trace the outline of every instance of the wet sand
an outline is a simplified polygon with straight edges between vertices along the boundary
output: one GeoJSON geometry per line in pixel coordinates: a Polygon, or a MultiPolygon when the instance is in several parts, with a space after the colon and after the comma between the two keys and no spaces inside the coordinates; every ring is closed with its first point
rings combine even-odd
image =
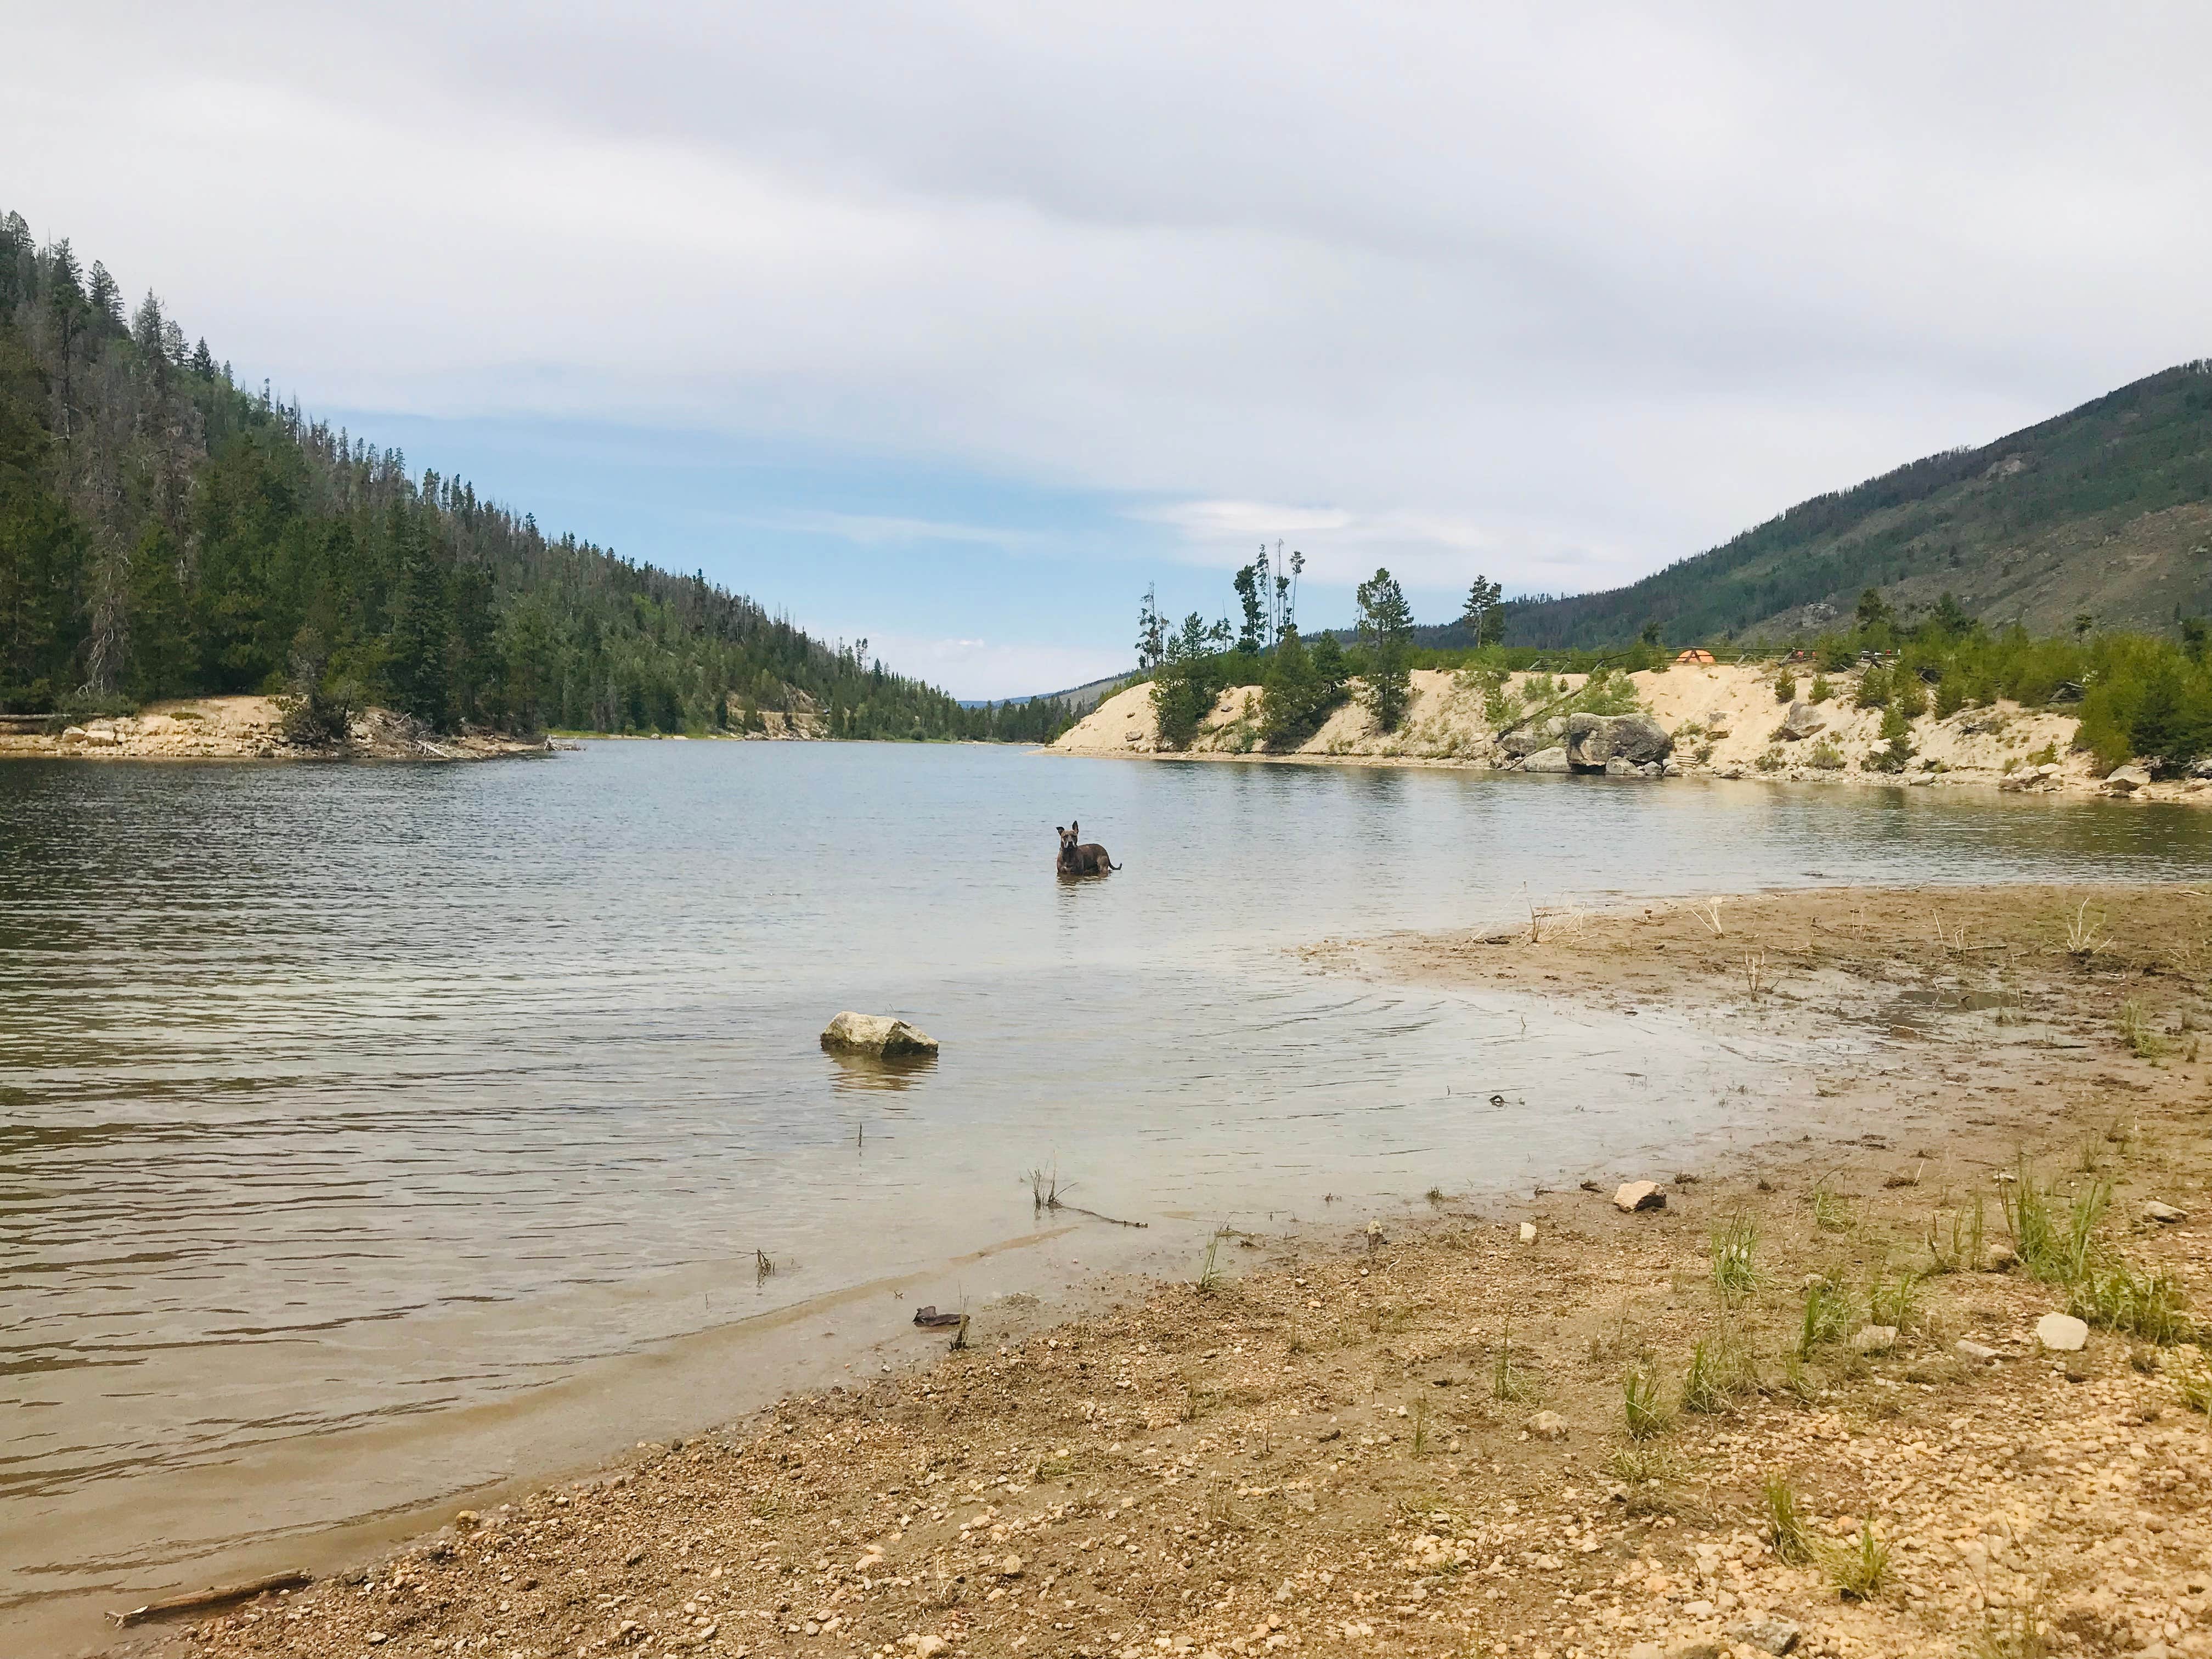
{"type": "Polygon", "coordinates": [[[1706,1023],[1717,1043],[1748,1030],[1868,1037],[1778,1103],[1790,1127],[1709,1168],[1639,1171],[1667,1187],[1665,1209],[1622,1214],[1606,1187],[1473,1206],[1439,1189],[1416,1229],[1351,1216],[1303,1237],[1223,1237],[1206,1263],[1067,1323],[979,1319],[965,1351],[905,1374],[810,1393],[682,1444],[663,1442],[587,1477],[519,1491],[313,1588],[119,1638],[125,1652],[915,1654],[1692,1654],[1952,1655],[1972,1639],[2019,1653],[2031,1626],[2073,1651],[2212,1652],[2212,1437],[2183,1389],[2203,1363],[2192,1347],[2100,1328],[2080,1353],[2045,1352],[2032,1333],[2069,1291],[2000,1261],[2008,1172],[2074,1197],[2111,1183],[2097,1247],[2112,1261],[2166,1271],[2195,1316],[2212,1300],[2206,1221],[2212,1154],[2197,1044],[2212,899],[2171,887],[1823,891],[1547,916],[1505,933],[1313,946],[1308,960],[1330,972],[1494,985],[1614,1010],[1662,1006],[1706,1023]],[[1808,1274],[1836,1285],[1843,1317],[1820,1341],[1801,1342],[1808,1274]],[[1792,1487],[1806,1534],[1778,1548],[1760,1510],[1769,1479],[1792,1487]],[[1632,1439],[1623,1406],[1626,1377],[1649,1378],[1660,1423],[1632,1439]],[[1749,1236],[1745,1286],[1723,1290],[1713,1258],[1749,1236]],[[1885,1570],[1844,1596],[1855,1539],[1885,1570]],[[2144,1218],[2154,1199],[2193,1216],[2172,1225],[2144,1218]],[[1963,1243],[1979,1200],[1983,1248],[1963,1243]]]}

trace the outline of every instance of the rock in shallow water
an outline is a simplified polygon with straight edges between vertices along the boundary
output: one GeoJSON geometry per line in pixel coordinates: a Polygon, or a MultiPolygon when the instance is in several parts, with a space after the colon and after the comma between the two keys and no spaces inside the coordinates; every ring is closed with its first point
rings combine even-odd
{"type": "Polygon", "coordinates": [[[821,1035],[820,1044],[825,1049],[886,1058],[896,1058],[935,1054],[940,1047],[937,1040],[900,1019],[848,1011],[840,1012],[821,1035]]]}

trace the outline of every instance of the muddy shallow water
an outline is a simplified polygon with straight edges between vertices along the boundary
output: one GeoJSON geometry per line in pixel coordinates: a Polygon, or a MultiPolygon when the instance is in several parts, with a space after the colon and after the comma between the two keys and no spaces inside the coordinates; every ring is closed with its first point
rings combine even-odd
{"type": "Polygon", "coordinates": [[[1819,1057],[1769,1041],[1719,1049],[1656,1009],[1602,1019],[1527,998],[1376,987],[1308,970],[1291,947],[1325,937],[1520,921],[1537,905],[1824,881],[2081,879],[2199,873],[2211,832],[2191,810],[1958,794],[1376,770],[1130,765],[981,748],[638,743],[483,769],[14,765],[0,772],[0,1398],[11,1427],[0,1470],[0,1624],[30,1630],[50,1597],[176,1583],[452,1493],[720,1419],[797,1381],[876,1367],[915,1349],[910,1307],[1066,1290],[1116,1267],[1186,1269],[1213,1225],[1358,1224],[1428,1190],[1503,1192],[1721,1148],[1766,1129],[1760,1083],[1819,1057]],[[900,1013],[944,1041],[936,1066],[893,1073],[833,1062],[815,1037],[841,1007],[900,1013]],[[1075,816],[1127,868],[1101,882],[1055,881],[1053,827],[1075,816]],[[1035,1212],[1025,1172],[1055,1166],[1076,1202],[1145,1229],[1035,1212]]]}

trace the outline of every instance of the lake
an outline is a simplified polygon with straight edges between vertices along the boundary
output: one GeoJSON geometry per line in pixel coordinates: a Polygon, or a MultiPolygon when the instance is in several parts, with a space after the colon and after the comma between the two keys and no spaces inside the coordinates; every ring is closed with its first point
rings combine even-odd
{"type": "Polygon", "coordinates": [[[19,763],[0,767],[0,1383],[10,1430],[0,1472],[0,1620],[33,1632],[55,1606],[297,1557],[335,1528],[405,1529],[428,1500],[588,1462],[638,1437],[702,1428],[796,1385],[872,1372],[921,1352],[910,1306],[1066,1294],[1121,1270],[1188,1271],[1213,1227],[1359,1226],[1444,1191],[1492,1195],[1715,1152],[1770,1131],[1755,1083],[1820,1057],[1753,1036],[1722,1049],[1654,1009],[1629,1019],[1516,999],[1386,988],[1312,971],[1296,945],[1396,930],[1526,921],[1528,906],[1820,882],[2118,879],[2203,873],[2212,818],[2191,809],[1921,791],[1498,775],[1444,770],[1106,762],[986,747],[604,742],[540,763],[411,767],[19,763]],[[899,1013],[944,1041],[935,1066],[893,1073],[838,1064],[817,1048],[819,1029],[842,1008],[899,1013]],[[1054,827],[1074,817],[1127,867],[1103,881],[1055,880],[1054,827]],[[1027,1172],[1055,1168],[1077,1203],[1145,1230],[1035,1210],[1027,1172]]]}

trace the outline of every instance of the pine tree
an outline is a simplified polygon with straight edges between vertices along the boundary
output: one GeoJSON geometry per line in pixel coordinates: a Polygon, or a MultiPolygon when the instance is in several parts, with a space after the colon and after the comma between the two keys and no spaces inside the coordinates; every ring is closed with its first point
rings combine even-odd
{"type": "Polygon", "coordinates": [[[392,708],[431,726],[442,727],[448,723],[451,702],[447,650],[452,632],[450,604],[445,576],[411,513],[396,505],[392,513],[397,582],[386,677],[392,708]]]}
{"type": "Polygon", "coordinates": [[[124,327],[123,301],[120,289],[102,263],[95,261],[90,273],[88,298],[91,309],[100,321],[115,331],[121,332],[124,327]]]}
{"type": "Polygon", "coordinates": [[[1461,620],[1468,635],[1471,646],[1479,648],[1501,642],[1503,635],[1502,585],[1479,574],[1473,580],[1461,620]]]}
{"type": "Polygon", "coordinates": [[[1140,673],[1149,674],[1157,670],[1164,658],[1166,647],[1166,630],[1164,622],[1158,610],[1155,587],[1148,586],[1140,605],[1139,630],[1136,644],[1138,666],[1140,673]]]}
{"type": "Polygon", "coordinates": [[[1356,590],[1359,631],[1365,655],[1364,677],[1367,701],[1380,730],[1395,731],[1410,702],[1413,619],[1409,605],[1400,586],[1386,568],[1378,568],[1374,577],[1356,590]]]}

